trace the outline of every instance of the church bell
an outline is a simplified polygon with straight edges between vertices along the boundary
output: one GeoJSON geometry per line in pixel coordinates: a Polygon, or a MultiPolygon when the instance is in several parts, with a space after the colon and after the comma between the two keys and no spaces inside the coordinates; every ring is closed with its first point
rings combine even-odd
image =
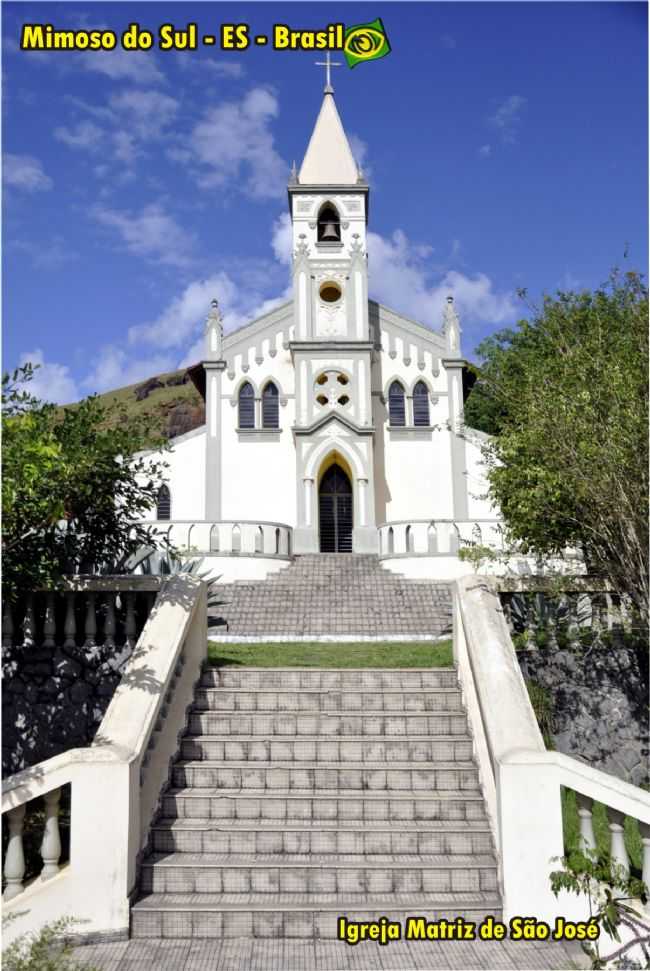
{"type": "Polygon", "coordinates": [[[339,241],[338,225],[333,221],[327,221],[322,225],[321,237],[322,241],[332,241],[336,242],[339,241]]]}

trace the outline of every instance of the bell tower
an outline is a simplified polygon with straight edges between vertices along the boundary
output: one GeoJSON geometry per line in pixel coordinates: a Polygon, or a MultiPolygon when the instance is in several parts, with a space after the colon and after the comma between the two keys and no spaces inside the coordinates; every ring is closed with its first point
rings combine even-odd
{"type": "Polygon", "coordinates": [[[301,341],[343,340],[364,341],[369,340],[367,292],[366,238],[368,187],[355,161],[336,107],[328,73],[322,104],[300,171],[293,168],[288,189],[293,232],[293,254],[295,339],[301,341]]]}
{"type": "Polygon", "coordinates": [[[338,504],[348,517],[339,548],[336,529],[334,542],[336,551],[373,552],[377,550],[374,490],[374,435],[371,390],[371,368],[375,349],[369,328],[367,265],[368,186],[355,161],[336,106],[329,75],[332,64],[328,54],[326,62],[327,76],[320,110],[300,169],[293,168],[288,188],[292,226],[294,317],[294,336],[289,345],[296,374],[295,393],[296,416],[293,430],[297,461],[297,522],[294,531],[294,551],[304,553],[328,550],[329,522],[325,513],[329,494],[322,488],[323,478],[332,462],[345,469],[350,494],[338,504]]]}

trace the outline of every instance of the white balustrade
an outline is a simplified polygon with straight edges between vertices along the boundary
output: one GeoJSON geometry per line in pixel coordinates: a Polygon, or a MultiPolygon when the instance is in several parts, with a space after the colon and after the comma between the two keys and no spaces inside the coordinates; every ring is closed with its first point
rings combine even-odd
{"type": "Polygon", "coordinates": [[[499,521],[433,519],[424,520],[397,521],[382,524],[378,527],[380,556],[415,556],[419,557],[443,555],[456,556],[462,545],[488,545],[499,550],[503,550],[503,536],[499,521]]]}
{"type": "MultiPolygon", "coordinates": [[[[116,610],[126,612],[125,635],[129,642],[136,637],[136,594],[156,598],[156,610],[150,612],[92,745],[68,751],[3,779],[3,809],[9,833],[4,863],[5,913],[14,917],[3,931],[6,942],[71,913],[81,921],[80,936],[108,933],[121,936],[128,935],[130,900],[136,884],[137,862],[142,853],[185,718],[205,657],[207,638],[206,583],[182,573],[163,580],[153,577],[75,578],[69,591],[85,599],[84,637],[96,634],[95,606],[98,600],[105,610],[104,636],[114,638],[116,610]],[[42,797],[45,807],[40,853],[43,862],[37,877],[25,883],[26,866],[23,836],[26,816],[42,797]],[[63,786],[70,790],[70,860],[62,866],[59,810],[63,786]],[[119,607],[116,603],[116,587],[121,591],[119,607]]],[[[73,599],[68,595],[63,636],[76,642],[73,599]]],[[[35,619],[33,602],[27,628],[35,619]]],[[[48,628],[45,637],[59,640],[48,628]]]]}
{"type": "Polygon", "coordinates": [[[23,803],[7,812],[9,832],[9,836],[3,871],[7,886],[3,895],[3,900],[8,901],[22,893],[24,888],[23,879],[26,870],[23,846],[23,831],[26,807],[23,803]]]}
{"type": "Polygon", "coordinates": [[[56,875],[59,871],[59,861],[61,854],[61,842],[59,830],[59,806],[61,795],[61,788],[57,788],[44,795],[46,817],[41,848],[41,854],[43,861],[43,868],[41,872],[41,880],[45,881],[56,875]]]}
{"type": "Polygon", "coordinates": [[[578,793],[576,794],[577,808],[580,830],[580,842],[582,851],[594,851],[596,848],[596,842],[593,824],[593,816],[592,812],[593,800],[578,793]]]}
{"type": "MultiPolygon", "coordinates": [[[[546,749],[533,712],[506,621],[513,608],[502,609],[498,590],[531,593],[538,581],[467,576],[457,581],[454,610],[454,652],[461,688],[474,740],[474,752],[501,861],[505,921],[517,914],[532,914],[553,924],[557,916],[577,920],[588,919],[588,900],[563,893],[557,899],[551,890],[550,871],[559,868],[558,859],[564,855],[561,794],[562,787],[575,791],[582,850],[594,850],[597,844],[592,817],[594,801],[606,806],[610,837],[610,858],[629,875],[630,862],[624,839],[625,816],[637,820],[643,845],[642,878],[650,888],[650,794],[567,755],[546,749]]],[[[578,597],[588,594],[589,579],[568,579],[568,625],[576,639],[580,617],[578,597]]],[[[596,584],[598,597],[602,598],[602,584],[596,584]]]]}
{"type": "Polygon", "coordinates": [[[166,540],[185,557],[223,555],[279,557],[286,558],[290,556],[292,527],[282,523],[266,522],[256,522],[239,520],[212,522],[200,521],[150,522],[144,523],[159,540],[166,540]]]}

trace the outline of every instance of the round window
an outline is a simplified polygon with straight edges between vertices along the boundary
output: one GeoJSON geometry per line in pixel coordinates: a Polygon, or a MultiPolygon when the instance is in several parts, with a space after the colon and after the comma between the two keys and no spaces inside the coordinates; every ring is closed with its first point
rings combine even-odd
{"type": "Polygon", "coordinates": [[[331,281],[327,281],[321,285],[319,292],[321,300],[327,303],[334,303],[341,299],[342,293],[340,286],[336,283],[331,281]]]}

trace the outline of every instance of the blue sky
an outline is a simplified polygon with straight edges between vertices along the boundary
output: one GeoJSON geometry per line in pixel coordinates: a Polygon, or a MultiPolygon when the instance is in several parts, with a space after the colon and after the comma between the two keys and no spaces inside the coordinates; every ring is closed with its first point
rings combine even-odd
{"type": "Polygon", "coordinates": [[[289,279],[286,186],[291,161],[302,159],[321,101],[323,78],[314,52],[277,52],[259,47],[228,53],[209,48],[180,52],[19,52],[21,23],[49,22],[58,28],[107,26],[121,32],[132,20],[155,32],[160,24],[198,22],[201,31],[214,33],[222,22],[249,22],[254,32],[269,32],[273,22],[315,28],[338,20],[350,25],[382,17],[394,50],[381,61],[333,70],[337,104],[354,149],[370,180],[370,296],[437,329],[445,294],[454,293],[462,319],[464,352],[470,358],[479,339],[523,315],[515,290],[525,286],[533,297],[562,288],[601,284],[614,264],[645,270],[647,263],[647,19],[643,3],[203,3],[79,3],[3,3],[4,367],[29,359],[42,363],[35,389],[45,398],[62,401],[117,387],[200,359],[202,322],[213,294],[225,308],[227,330],[239,326],[286,295],[289,279]]]}

